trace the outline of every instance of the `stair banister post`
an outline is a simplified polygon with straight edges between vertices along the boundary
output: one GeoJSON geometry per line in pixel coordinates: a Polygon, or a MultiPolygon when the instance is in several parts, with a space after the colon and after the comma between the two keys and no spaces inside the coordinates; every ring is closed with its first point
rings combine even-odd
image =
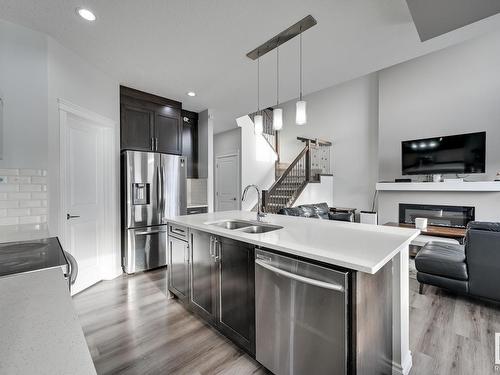
{"type": "Polygon", "coordinates": [[[311,180],[311,164],[310,145],[311,143],[309,139],[307,142],[307,143],[306,160],[306,168],[305,175],[306,181],[310,182],[311,180]]]}

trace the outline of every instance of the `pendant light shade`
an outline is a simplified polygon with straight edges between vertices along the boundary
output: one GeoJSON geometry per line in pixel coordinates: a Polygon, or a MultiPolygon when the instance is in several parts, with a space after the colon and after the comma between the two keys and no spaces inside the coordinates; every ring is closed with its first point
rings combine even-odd
{"type": "Polygon", "coordinates": [[[305,101],[301,100],[296,102],[296,124],[302,126],[300,125],[305,125],[307,122],[306,103],[305,101]]]}
{"type": "Polygon", "coordinates": [[[300,88],[299,101],[296,102],[296,124],[300,126],[305,125],[307,122],[306,103],[302,98],[302,29],[299,36],[300,38],[300,59],[299,80],[300,88]]]}
{"type": "Polygon", "coordinates": [[[261,135],[263,132],[263,116],[260,114],[258,114],[254,116],[254,131],[256,135],[261,135]]]}
{"type": "Polygon", "coordinates": [[[273,126],[274,130],[278,131],[282,129],[283,127],[283,112],[282,108],[275,108],[273,111],[273,126]]]}

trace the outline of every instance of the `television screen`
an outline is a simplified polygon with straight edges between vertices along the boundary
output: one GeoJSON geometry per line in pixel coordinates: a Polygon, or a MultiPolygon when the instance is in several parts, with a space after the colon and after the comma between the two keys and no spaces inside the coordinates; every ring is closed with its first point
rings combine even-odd
{"type": "Polygon", "coordinates": [[[402,141],[402,171],[403,175],[444,174],[460,174],[485,173],[485,153],[486,132],[474,133],[430,138],[407,141],[402,141]]]}

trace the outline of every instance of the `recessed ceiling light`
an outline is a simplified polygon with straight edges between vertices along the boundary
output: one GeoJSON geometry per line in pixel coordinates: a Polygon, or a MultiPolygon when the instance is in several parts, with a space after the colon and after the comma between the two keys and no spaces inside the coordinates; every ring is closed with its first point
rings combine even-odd
{"type": "Polygon", "coordinates": [[[95,21],[96,19],[96,17],[93,12],[87,9],[83,8],[77,8],[77,13],[84,19],[88,21],[95,21]]]}
{"type": "Polygon", "coordinates": [[[195,97],[196,95],[196,93],[192,91],[188,91],[190,92],[187,92],[187,95],[191,97],[195,97]]]}

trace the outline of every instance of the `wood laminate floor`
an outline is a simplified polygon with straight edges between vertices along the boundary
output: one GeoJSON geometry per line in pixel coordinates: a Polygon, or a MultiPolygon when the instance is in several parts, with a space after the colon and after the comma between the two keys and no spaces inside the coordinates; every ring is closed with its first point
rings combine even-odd
{"type": "MultiPolygon", "coordinates": [[[[74,297],[74,301],[96,369],[99,374],[248,374],[267,374],[265,370],[255,361],[214,330],[188,312],[175,300],[167,299],[166,271],[161,269],[132,276],[122,276],[114,280],[99,283],[74,297]]],[[[434,287],[426,286],[424,295],[418,295],[418,283],[410,278],[410,345],[413,355],[413,367],[410,375],[456,374],[471,375],[500,374],[494,370],[494,332],[500,332],[500,305],[460,297],[434,287]]]]}

